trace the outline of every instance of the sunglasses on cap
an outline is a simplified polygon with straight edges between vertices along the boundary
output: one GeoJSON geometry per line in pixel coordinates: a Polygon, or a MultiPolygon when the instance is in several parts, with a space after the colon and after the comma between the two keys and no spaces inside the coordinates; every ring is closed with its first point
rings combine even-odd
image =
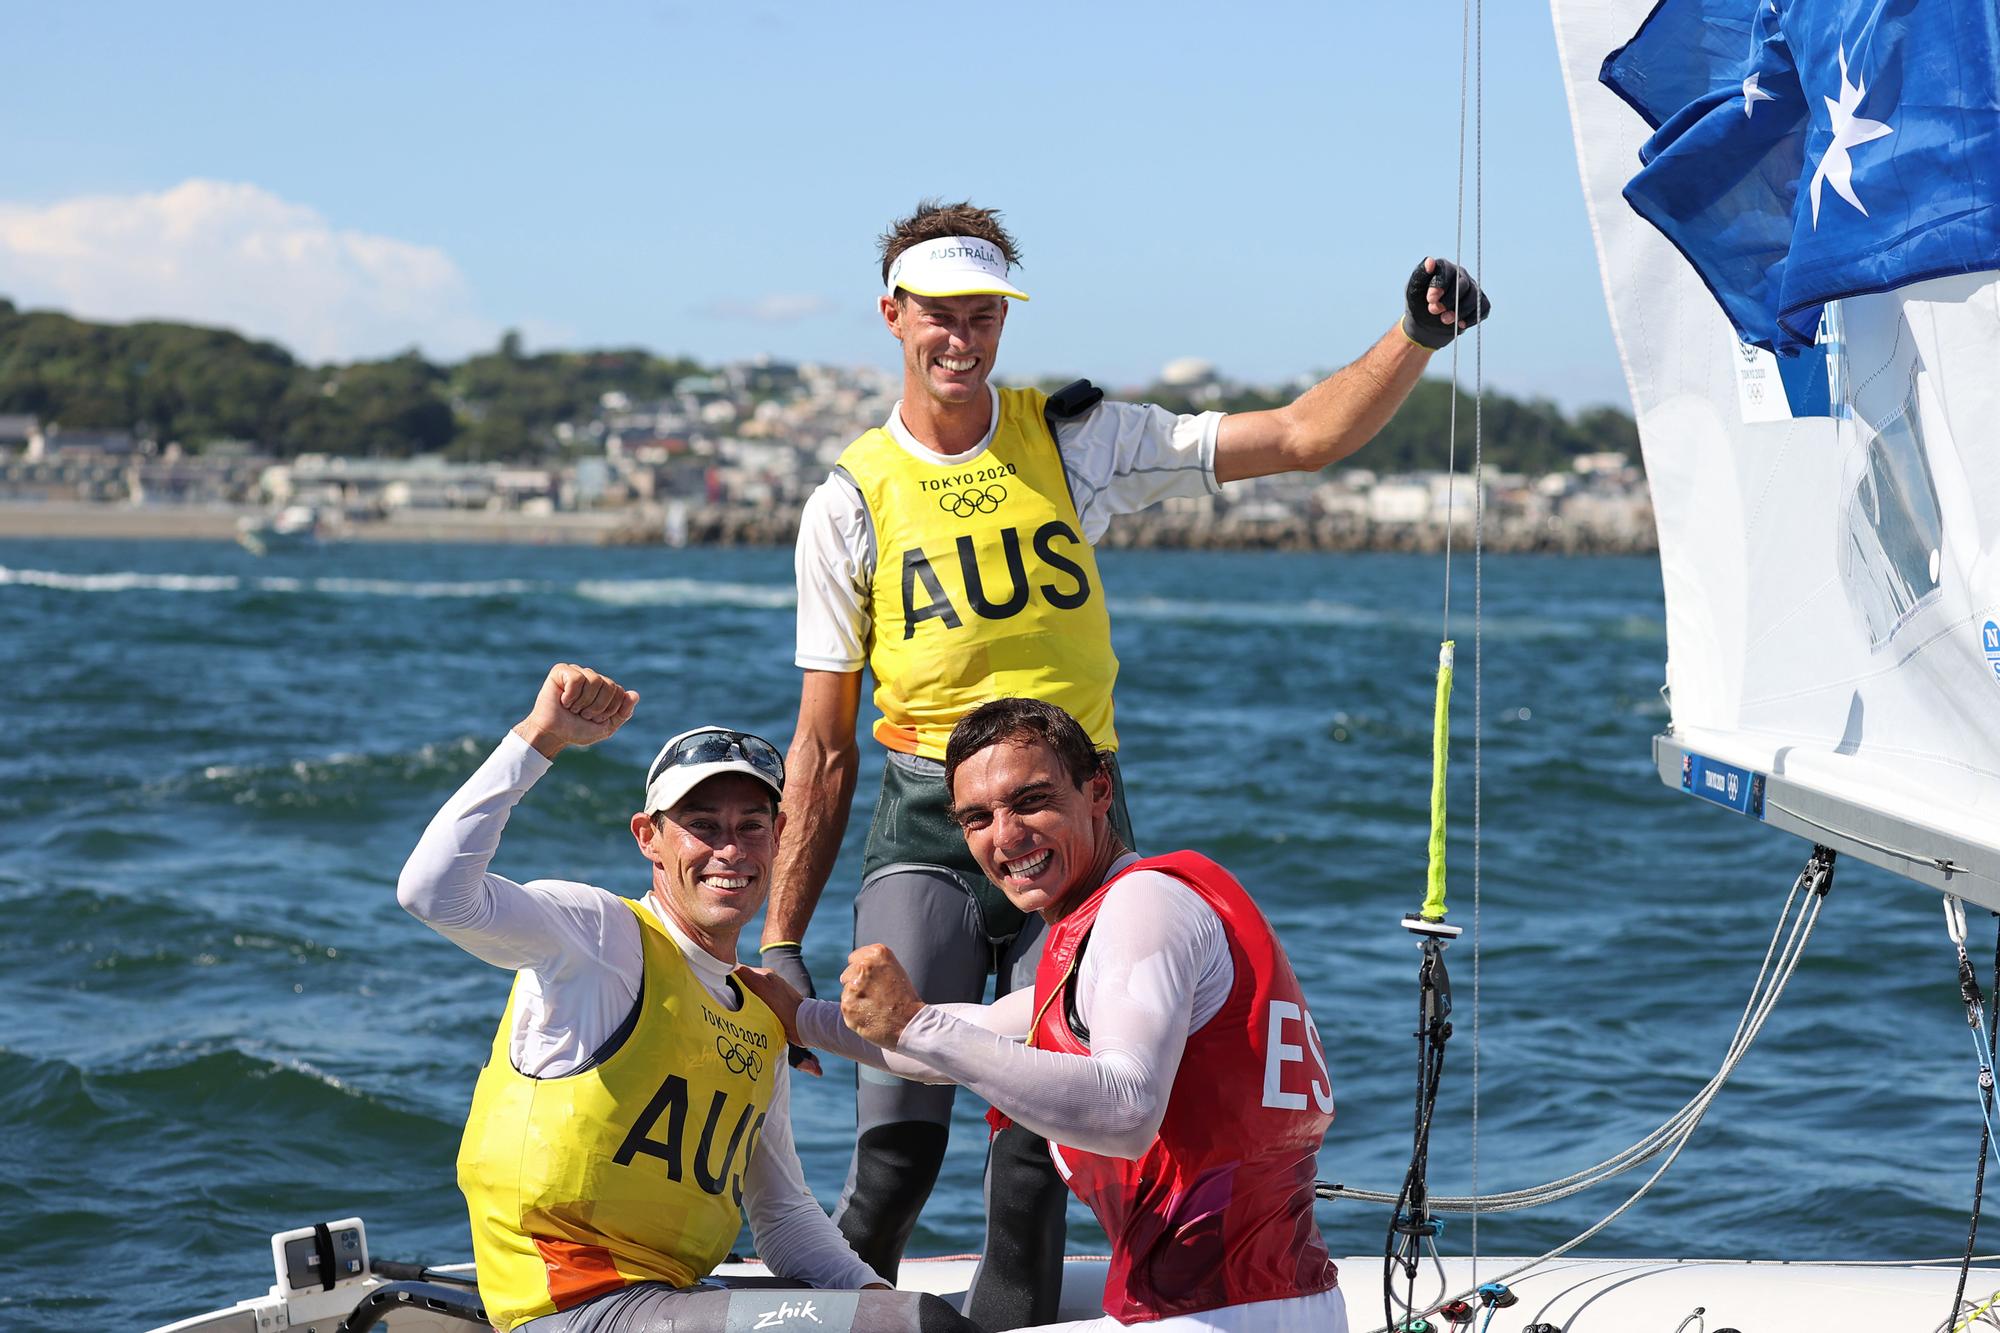
{"type": "Polygon", "coordinates": [[[785,772],[781,754],[768,742],[753,734],[720,728],[713,728],[690,733],[671,742],[657,756],[647,774],[646,786],[649,791],[662,773],[672,768],[741,761],[747,763],[776,786],[782,788],[785,772]]]}

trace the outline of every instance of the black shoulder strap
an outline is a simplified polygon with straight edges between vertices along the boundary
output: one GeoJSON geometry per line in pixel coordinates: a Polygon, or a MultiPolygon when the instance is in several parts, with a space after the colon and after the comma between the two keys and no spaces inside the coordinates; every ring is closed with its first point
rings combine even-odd
{"type": "Polygon", "coordinates": [[[1104,399],[1104,392],[1085,378],[1073,381],[1049,396],[1045,403],[1044,416],[1050,439],[1057,445],[1058,459],[1062,463],[1065,486],[1071,500],[1072,508],[1081,523],[1081,510],[1077,503],[1066,460],[1062,460],[1060,435],[1057,429],[1059,422],[1076,418],[1095,408],[1104,399]]]}
{"type": "Polygon", "coordinates": [[[1079,416],[1093,409],[1104,397],[1104,392],[1086,379],[1077,379],[1049,396],[1045,405],[1045,419],[1052,436],[1056,434],[1056,423],[1079,416]]]}

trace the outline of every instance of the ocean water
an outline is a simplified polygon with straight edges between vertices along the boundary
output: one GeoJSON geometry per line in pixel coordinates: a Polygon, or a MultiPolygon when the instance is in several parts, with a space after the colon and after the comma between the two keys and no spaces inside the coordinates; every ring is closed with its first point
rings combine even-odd
{"type": "MultiPolygon", "coordinates": [[[[528,705],[549,662],[586,661],[643,691],[636,721],[604,747],[566,754],[514,817],[495,867],[520,878],[563,874],[638,894],[647,882],[622,825],[659,738],[716,719],[788,739],[795,706],[789,552],[352,546],[260,560],[221,544],[0,541],[0,665],[7,681],[0,810],[0,1328],[144,1328],[263,1291],[271,1231],[360,1213],[379,1256],[442,1262],[466,1257],[470,1241],[452,1166],[462,1114],[509,981],[417,925],[393,901],[396,872],[430,814],[528,705]]],[[[1702,1086],[1721,1058],[1807,844],[1666,790],[1653,775],[1647,740],[1665,724],[1660,574],[1651,560],[1489,558],[1484,567],[1475,969],[1473,562],[1461,551],[1451,603],[1459,656],[1453,755],[1452,919],[1470,929],[1449,954],[1459,1006],[1430,1162],[1436,1191],[1518,1187],[1580,1170],[1648,1133],[1702,1086]],[[1471,1116],[1476,1029],[1479,1119],[1471,1116]]],[[[1329,1048],[1340,1112],[1321,1159],[1327,1179],[1393,1190],[1409,1153],[1416,951],[1397,921],[1422,898],[1432,683],[1445,580],[1436,557],[1114,552],[1102,557],[1122,663],[1119,716],[1131,808],[1143,845],[1204,849],[1250,884],[1285,939],[1329,1048]]],[[[1589,1247],[1594,1254],[1915,1258],[1962,1247],[1980,1126],[1974,1059],[1934,896],[1864,866],[1844,864],[1806,960],[1757,1046],[1660,1186],[1589,1247]]],[[[981,1107],[962,1097],[953,1150],[911,1252],[965,1252],[980,1241],[981,1107]]],[[[799,1143],[815,1191],[835,1197],[852,1143],[851,1067],[831,1060],[827,1079],[798,1079],[799,1143]]],[[[1542,1210],[1481,1221],[1481,1253],[1536,1253],[1574,1235],[1620,1203],[1644,1173],[1542,1210]]],[[[850,945],[848,904],[880,761],[869,755],[844,857],[808,943],[811,965],[829,983],[850,945]]],[[[1383,1210],[1342,1202],[1319,1210],[1334,1254],[1380,1255],[1383,1210]]],[[[1073,1211],[1072,1249],[1101,1253],[1102,1237],[1073,1211]]],[[[1443,1247],[1470,1250],[1469,1225],[1451,1221],[1443,1247]]]]}

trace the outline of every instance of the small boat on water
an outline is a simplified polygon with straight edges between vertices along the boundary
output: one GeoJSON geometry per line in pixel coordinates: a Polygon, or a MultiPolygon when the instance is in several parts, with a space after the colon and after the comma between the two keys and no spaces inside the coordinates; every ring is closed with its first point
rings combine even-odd
{"type": "Polygon", "coordinates": [[[327,525],[318,509],[311,505],[293,504],[261,517],[246,516],[238,521],[237,542],[258,557],[307,549],[318,544],[327,537],[327,525]]]}

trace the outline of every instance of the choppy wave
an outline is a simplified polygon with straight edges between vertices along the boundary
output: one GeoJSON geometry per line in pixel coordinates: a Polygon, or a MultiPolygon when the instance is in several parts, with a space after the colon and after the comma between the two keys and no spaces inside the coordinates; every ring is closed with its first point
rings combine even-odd
{"type": "Polygon", "coordinates": [[[305,578],[278,576],[245,577],[231,574],[176,574],[132,570],[82,573],[0,566],[0,586],[23,586],[75,592],[128,592],[132,591],[218,593],[244,591],[403,598],[488,598],[550,591],[555,585],[526,579],[450,581],[327,577],[305,578]]]}
{"type": "MultiPolygon", "coordinates": [[[[159,592],[222,593],[245,591],[267,594],[400,599],[479,599],[570,595],[588,602],[619,607],[680,606],[783,610],[797,605],[794,585],[676,577],[621,580],[591,579],[568,583],[517,578],[474,580],[407,580],[372,578],[211,575],[118,571],[85,574],[0,566],[0,584],[84,593],[159,592]]],[[[1195,625],[1295,627],[1318,626],[1429,630],[1437,621],[1437,614],[1325,600],[1247,600],[1141,595],[1108,599],[1115,618],[1195,625]]],[[[1505,639],[1609,637],[1637,639],[1665,638],[1662,622],[1627,615],[1606,619],[1517,616],[1486,617],[1484,632],[1505,639]]],[[[1470,617],[1464,618],[1458,633],[1470,631],[1470,617]]]]}
{"type": "Polygon", "coordinates": [[[735,606],[754,609],[788,608],[796,604],[796,590],[792,585],[760,584],[681,578],[629,580],[590,580],[575,584],[575,592],[584,599],[619,606],[735,606]]]}
{"type": "Polygon", "coordinates": [[[338,751],[320,756],[249,764],[209,764],[195,775],[170,778],[153,786],[157,796],[193,787],[196,798],[263,807],[318,807],[330,804],[372,802],[384,790],[403,790],[411,784],[426,785],[462,780],[469,759],[475,761],[486,752],[483,743],[468,736],[390,753],[365,753],[338,751]]]}
{"type": "Polygon", "coordinates": [[[32,569],[15,569],[0,565],[0,586],[21,586],[83,592],[170,591],[185,592],[231,592],[243,587],[243,579],[233,575],[161,574],[136,571],[118,571],[86,574],[32,569]]]}
{"type": "Polygon", "coordinates": [[[797,600],[791,584],[763,584],[683,578],[616,580],[591,579],[571,583],[519,578],[459,580],[406,580],[387,578],[266,576],[248,577],[231,574],[176,574],[132,570],[86,573],[0,567],[0,585],[82,593],[167,592],[210,593],[252,592],[265,594],[404,599],[484,599],[500,597],[571,595],[586,601],[617,606],[734,606],[755,609],[791,608],[797,600]]]}
{"type": "MultiPolygon", "coordinates": [[[[402,581],[382,579],[333,578],[315,578],[305,584],[313,592],[335,595],[411,598],[464,598],[473,599],[530,594],[547,591],[550,585],[521,579],[454,581],[402,581]]],[[[273,586],[276,580],[259,584],[267,591],[286,590],[273,586]]]]}
{"type": "MultiPolygon", "coordinates": [[[[246,1040],[185,1042],[140,1052],[109,1068],[93,1068],[86,1060],[32,1055],[0,1048],[0,1108],[27,1113],[38,1124],[66,1123],[111,1130],[124,1115],[139,1115],[154,1123],[181,1121],[205,1125],[217,1107],[260,1103],[259,1112],[318,1118],[331,1117],[325,1128],[355,1134],[396,1125],[433,1132],[456,1132],[458,1124],[412,1109],[417,1101],[383,1096],[371,1075],[338,1072],[299,1056],[246,1040]]],[[[359,1047],[350,1056],[362,1060],[359,1047]]]]}
{"type": "MultiPolygon", "coordinates": [[[[1397,631],[1435,632],[1441,627],[1439,613],[1427,606],[1420,611],[1372,607],[1326,600],[1274,601],[1199,599],[1153,596],[1113,597],[1107,601],[1114,618],[1199,625],[1290,628],[1303,627],[1373,628],[1397,631]]],[[[1664,623],[1623,615],[1607,620],[1512,615],[1486,616],[1481,627],[1486,635],[1505,640],[1608,638],[1630,639],[1665,638],[1664,623]]],[[[1460,607],[1452,630],[1464,642],[1475,628],[1468,607],[1460,607]]]]}

